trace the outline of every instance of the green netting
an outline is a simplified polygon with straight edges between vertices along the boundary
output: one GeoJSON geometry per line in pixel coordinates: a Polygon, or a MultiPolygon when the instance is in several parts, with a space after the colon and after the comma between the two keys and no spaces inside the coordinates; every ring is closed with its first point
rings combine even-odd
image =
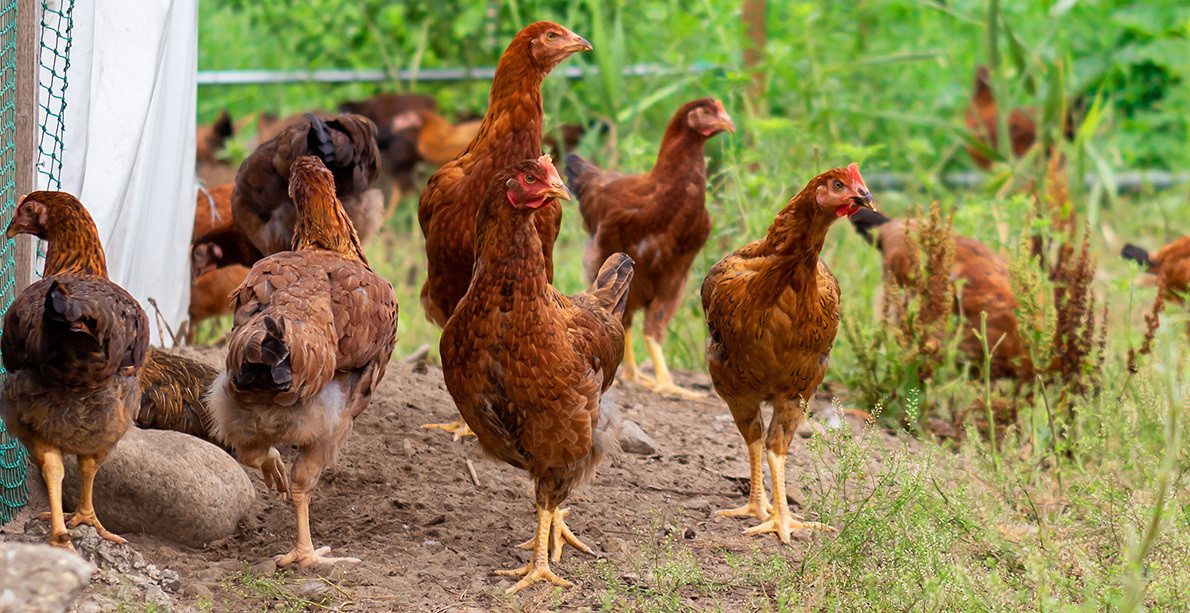
{"type": "MultiPolygon", "coordinates": [[[[11,218],[17,194],[15,185],[16,169],[15,141],[16,133],[16,104],[17,6],[16,0],[4,0],[0,7],[0,187],[0,219],[6,225],[11,218]]],[[[0,525],[6,522],[29,500],[25,479],[26,455],[23,446],[5,432],[4,424],[0,421],[0,525]]],[[[4,241],[0,251],[0,311],[6,311],[15,296],[15,255],[12,241],[4,241]]]]}

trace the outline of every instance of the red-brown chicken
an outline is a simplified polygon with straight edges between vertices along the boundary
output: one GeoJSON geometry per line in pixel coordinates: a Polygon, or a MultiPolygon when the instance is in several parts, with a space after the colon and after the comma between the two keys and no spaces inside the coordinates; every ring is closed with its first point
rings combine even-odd
{"type": "MultiPolygon", "coordinates": [[[[989,347],[992,353],[991,377],[1014,377],[1025,382],[1033,378],[1032,361],[1020,335],[1019,324],[1015,314],[1018,302],[1012,290],[1007,262],[982,242],[965,236],[954,236],[954,261],[950,279],[963,282],[956,288],[954,311],[966,321],[966,331],[958,347],[973,364],[983,364],[983,342],[979,338],[981,327],[981,313],[987,313],[986,327],[989,347]]],[[[907,243],[907,234],[916,224],[892,219],[876,211],[862,210],[850,217],[851,223],[866,240],[876,246],[883,254],[883,272],[902,287],[911,287],[917,271],[907,243]]]]}
{"type": "Polygon", "coordinates": [[[108,542],[125,543],[124,539],[106,530],[95,515],[92,496],[95,475],[109,451],[124,435],[137,412],[140,398],[137,374],[145,360],[149,334],[148,318],[132,295],[108,280],[105,258],[94,222],[77,198],[63,192],[38,191],[23,198],[5,234],[10,240],[23,232],[48,241],[44,277],[21,292],[6,313],[0,345],[7,374],[0,395],[0,414],[9,432],[24,444],[43,474],[50,506],[50,545],[72,549],[68,529],[86,523],[108,542]],[[80,499],[76,510],[67,520],[62,511],[63,454],[77,454],[80,479],[80,499]]]}
{"type": "Polygon", "coordinates": [[[191,248],[191,273],[195,278],[219,268],[238,265],[250,267],[264,257],[251,241],[241,233],[233,219],[194,239],[191,248]]]}
{"type": "Polygon", "coordinates": [[[230,452],[213,434],[213,422],[205,398],[218,373],[216,369],[191,359],[150,346],[144,363],[138,374],[138,380],[141,390],[140,405],[135,417],[135,423],[139,428],[177,431],[212,443],[230,452]]]}
{"type": "Polygon", "coordinates": [[[746,531],[747,535],[776,532],[783,543],[788,544],[791,529],[830,528],[817,522],[806,522],[789,511],[786,495],[785,464],[789,445],[826,371],[839,323],[839,283],[819,257],[828,230],[837,219],[871,207],[873,201],[855,163],[846,168],[836,168],[816,177],[779,212],[764,238],[735,251],[714,265],[702,285],[702,302],[709,330],[707,359],[715,389],[726,402],[748,447],[751,471],[751,490],[746,506],[719,512],[724,516],[755,516],[764,522],[746,531]],[[766,501],[761,461],[762,403],[769,403],[774,409],[763,445],[773,481],[773,504],[766,501]]]}
{"type": "Polygon", "coordinates": [[[575,154],[567,155],[565,172],[569,186],[579,200],[585,228],[592,236],[583,258],[589,277],[593,279],[603,262],[614,253],[625,252],[635,261],[635,271],[623,323],[626,335],[623,377],[658,392],[688,397],[703,396],[674,384],[661,347],[668,325],[682,301],[693,260],[709,238],[712,223],[705,207],[706,185],[705,142],[716,134],[736,128],[719,100],[704,98],[685,103],[674,115],[663,136],[657,161],[649,174],[627,176],[597,167],[575,154]],[[631,329],[634,312],[645,310],[644,342],[655,367],[656,380],[650,379],[637,369],[631,343],[631,329]]]}
{"type": "Polygon", "coordinates": [[[563,541],[590,555],[591,549],[577,539],[564,522],[568,510],[558,508],[574,486],[589,477],[614,440],[606,436],[614,418],[615,405],[606,394],[623,354],[623,329],[620,321],[632,275],[632,260],[622,253],[608,259],[587,293],[564,297],[548,282],[547,263],[533,218],[557,199],[571,197],[547,157],[515,163],[497,173],[477,214],[475,277],[442,334],[440,348],[446,385],[459,410],[487,453],[529,473],[535,484],[537,535],[525,546],[534,550],[530,564],[501,574],[524,577],[508,591],[513,593],[539,580],[570,586],[549,570],[549,558],[559,561],[563,541]]]}
{"type": "Polygon", "coordinates": [[[287,174],[298,213],[290,250],[261,259],[232,297],[236,315],[225,367],[212,387],[210,405],[217,438],[236,450],[240,462],[262,470],[267,485],[291,496],[297,512],[297,536],[294,550],[276,559],[278,564],[352,561],[348,558],[323,558],[329,548],[313,549],[309,520],[309,500],[324,468],[333,462],[356,417],[365,409],[386,370],[397,335],[397,304],[392,285],[371,270],[349,217],[336,197],[334,175],[315,157],[299,157],[287,174]],[[280,444],[299,447],[289,484],[277,448],[280,444]]]}
{"type": "Polygon", "coordinates": [[[192,243],[198,238],[220,227],[233,222],[231,207],[231,195],[234,188],[234,183],[227,183],[208,188],[200,187],[197,193],[194,226],[192,232],[192,243]]]}
{"type": "Polygon", "coordinates": [[[222,315],[229,315],[233,313],[228,297],[243,281],[250,269],[238,263],[228,266],[212,269],[193,278],[190,291],[189,320],[187,328],[187,344],[193,344],[198,325],[207,320],[222,315]]]}
{"type": "MultiPolygon", "coordinates": [[[[476,137],[458,158],[446,164],[431,176],[419,200],[418,216],[420,227],[425,237],[428,275],[419,295],[426,318],[440,326],[445,325],[470,284],[474,260],[475,216],[491,180],[500,169],[515,162],[539,157],[541,153],[543,107],[541,93],[542,80],[555,66],[575,52],[592,49],[587,41],[556,23],[538,22],[526,27],[517,34],[499,60],[491,89],[488,108],[476,137]]],[[[534,217],[546,263],[547,281],[553,278],[552,251],[561,223],[561,205],[552,203],[534,217]]],[[[462,421],[449,424],[427,424],[426,427],[441,427],[457,435],[468,434],[462,421]]]]}
{"type": "Polygon", "coordinates": [[[1122,258],[1135,262],[1151,274],[1164,276],[1166,285],[1166,299],[1180,304],[1184,303],[1186,293],[1190,287],[1190,237],[1180,237],[1151,254],[1144,249],[1131,244],[1126,244],[1121,253],[1122,258]]]}
{"type": "Polygon", "coordinates": [[[318,156],[333,174],[337,195],[361,240],[366,243],[378,230],[382,219],[383,197],[374,187],[379,170],[379,156],[375,138],[377,128],[369,119],[355,115],[342,115],[320,118],[313,114],[306,114],[303,121],[291,126],[261,146],[240,165],[232,195],[232,213],[238,229],[264,255],[288,250],[292,242],[297,213],[289,193],[290,169],[299,156],[318,156]]]}
{"type": "MultiPolygon", "coordinates": [[[[972,139],[993,151],[999,151],[999,112],[997,103],[991,87],[990,73],[987,66],[979,66],[976,71],[971,103],[965,114],[965,124],[972,139]]],[[[1015,158],[1022,158],[1037,140],[1037,130],[1034,118],[1038,112],[1034,107],[1012,108],[1006,121],[1012,153],[1015,158]]],[[[992,167],[992,162],[979,147],[968,144],[966,148],[973,161],[982,169],[987,170],[992,167]]],[[[1074,139],[1075,125],[1070,108],[1064,117],[1063,132],[1066,139],[1074,139]]],[[[1077,99],[1073,107],[1077,108],[1080,103],[1077,99]]]]}
{"type": "Polygon", "coordinates": [[[431,109],[419,109],[405,112],[393,119],[392,128],[394,132],[399,132],[412,128],[417,129],[417,152],[420,158],[437,167],[452,161],[459,156],[478,133],[482,120],[478,119],[465,121],[454,124],[431,109]]]}

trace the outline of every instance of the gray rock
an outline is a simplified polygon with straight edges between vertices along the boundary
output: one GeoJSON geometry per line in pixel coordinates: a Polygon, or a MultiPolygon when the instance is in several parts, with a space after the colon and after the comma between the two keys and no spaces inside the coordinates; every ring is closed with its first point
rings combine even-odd
{"type": "Polygon", "coordinates": [[[168,593],[176,593],[181,590],[182,585],[178,573],[171,569],[162,570],[161,587],[168,593]]]}
{"type": "MultiPolygon", "coordinates": [[[[116,533],[149,533],[189,546],[200,547],[212,541],[233,535],[238,523],[250,508],[255,496],[252,483],[238,462],[217,447],[195,437],[175,432],[131,428],[101,466],[96,476],[94,502],[97,514],[106,528],[116,533]]],[[[73,462],[66,462],[65,499],[71,507],[78,497],[77,472],[73,462]]]]}
{"type": "Polygon", "coordinates": [[[145,600],[160,607],[166,607],[167,611],[172,602],[172,601],[162,588],[156,585],[150,585],[146,588],[145,595],[145,600]]]}
{"type": "Polygon", "coordinates": [[[89,582],[94,568],[73,552],[40,544],[0,543],[0,611],[24,611],[54,613],[65,611],[89,582]]]}
{"type": "Polygon", "coordinates": [[[621,424],[619,436],[619,441],[622,449],[626,452],[641,455],[651,455],[656,453],[657,449],[655,444],[651,438],[634,422],[630,420],[624,420],[621,424]]]}

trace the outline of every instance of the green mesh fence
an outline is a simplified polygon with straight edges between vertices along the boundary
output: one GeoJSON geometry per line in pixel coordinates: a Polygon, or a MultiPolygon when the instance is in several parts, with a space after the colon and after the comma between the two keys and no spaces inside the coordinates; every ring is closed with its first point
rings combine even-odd
{"type": "MultiPolygon", "coordinates": [[[[4,0],[0,6],[0,186],[0,219],[6,225],[11,218],[16,199],[16,101],[17,7],[16,0],[4,0]]],[[[22,445],[6,433],[4,424],[0,421],[0,524],[6,523],[29,499],[25,480],[26,454],[22,445]]],[[[0,311],[6,311],[15,296],[15,255],[12,241],[4,241],[0,251],[0,311]]]]}

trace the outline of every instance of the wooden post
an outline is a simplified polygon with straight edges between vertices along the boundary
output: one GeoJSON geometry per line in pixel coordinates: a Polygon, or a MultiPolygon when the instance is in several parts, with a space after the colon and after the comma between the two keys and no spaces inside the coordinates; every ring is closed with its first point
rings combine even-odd
{"type": "MultiPolygon", "coordinates": [[[[37,114],[40,39],[39,41],[40,3],[36,0],[17,0],[17,56],[15,168],[15,197],[19,198],[36,190],[37,139],[40,131],[37,114]]],[[[23,234],[16,242],[15,290],[17,294],[34,281],[35,238],[23,234]]]]}
{"type": "Polygon", "coordinates": [[[745,24],[747,40],[744,47],[743,54],[745,68],[752,70],[753,83],[749,92],[755,111],[759,114],[767,114],[767,105],[764,97],[766,86],[764,73],[757,68],[764,59],[767,36],[766,29],[766,0],[744,0],[742,16],[745,24]]]}

